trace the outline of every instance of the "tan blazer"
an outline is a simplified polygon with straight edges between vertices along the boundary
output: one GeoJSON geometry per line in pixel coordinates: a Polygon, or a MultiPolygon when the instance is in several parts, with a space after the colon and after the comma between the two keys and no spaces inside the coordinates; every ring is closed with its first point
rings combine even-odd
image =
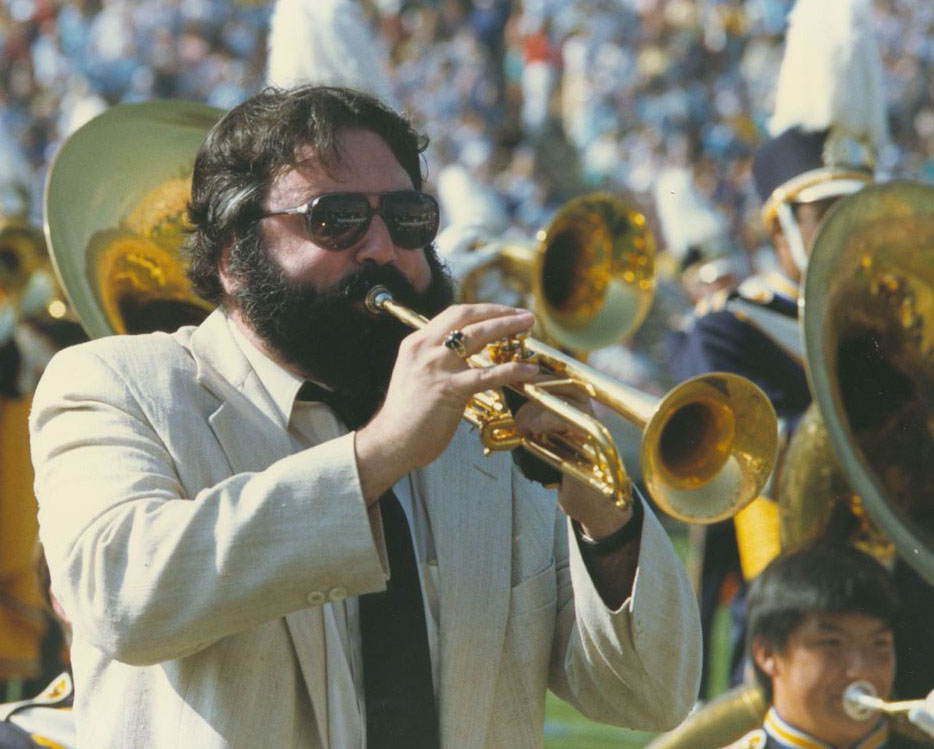
{"type": "MultiPolygon", "coordinates": [[[[287,436],[275,422],[274,407],[218,312],[202,325],[169,335],[106,338],[63,351],[50,364],[35,396],[31,425],[40,526],[56,592],[74,623],[73,660],[79,747],[95,748],[329,747],[322,602],[384,589],[385,576],[359,487],[351,434],[294,454],[287,436]]],[[[700,669],[700,631],[696,604],[681,564],[656,519],[647,510],[635,591],[618,613],[606,610],[591,583],[553,494],[519,477],[506,453],[485,458],[466,424],[439,460],[413,476],[433,527],[440,577],[440,719],[444,747],[541,747],[546,686],[594,719],[652,731],[671,728],[688,712],[696,696],[700,669]]]]}

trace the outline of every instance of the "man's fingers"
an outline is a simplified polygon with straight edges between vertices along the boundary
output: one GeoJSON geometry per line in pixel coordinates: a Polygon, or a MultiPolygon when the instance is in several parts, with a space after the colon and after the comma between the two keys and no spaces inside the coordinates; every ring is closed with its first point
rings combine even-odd
{"type": "Polygon", "coordinates": [[[482,391],[533,380],[539,373],[538,365],[526,363],[510,362],[504,364],[481,368],[470,368],[452,375],[451,380],[452,385],[468,396],[482,391]]]}
{"type": "Polygon", "coordinates": [[[534,323],[534,316],[530,311],[500,305],[484,304],[475,305],[457,305],[449,308],[431,321],[422,331],[427,340],[442,343],[450,331],[459,330],[464,334],[464,345],[468,356],[479,353],[487,345],[499,339],[529,330],[534,323]]]}
{"type": "Polygon", "coordinates": [[[486,303],[478,303],[476,304],[458,304],[450,306],[431,319],[426,327],[437,328],[441,333],[456,327],[460,328],[471,323],[497,317],[504,317],[520,313],[532,314],[527,310],[500,304],[486,303]]]}
{"type": "Polygon", "coordinates": [[[504,338],[528,331],[534,322],[534,315],[525,311],[515,314],[488,319],[481,322],[475,322],[460,328],[466,338],[465,346],[469,355],[474,355],[479,353],[488,345],[504,338]]]}

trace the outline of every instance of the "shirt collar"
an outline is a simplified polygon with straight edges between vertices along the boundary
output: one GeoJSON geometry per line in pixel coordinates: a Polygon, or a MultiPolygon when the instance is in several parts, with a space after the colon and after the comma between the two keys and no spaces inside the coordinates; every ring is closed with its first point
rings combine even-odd
{"type": "MultiPolygon", "coordinates": [[[[773,706],[767,712],[763,726],[767,733],[782,747],[790,749],[833,749],[833,747],[794,727],[781,718],[773,706]]],[[[888,723],[882,718],[870,732],[850,749],[878,749],[886,745],[888,738],[888,723]]]]}
{"type": "Polygon", "coordinates": [[[262,352],[243,334],[228,316],[227,323],[233,337],[275,405],[284,425],[288,425],[298,391],[304,383],[304,379],[291,372],[262,352]]]}

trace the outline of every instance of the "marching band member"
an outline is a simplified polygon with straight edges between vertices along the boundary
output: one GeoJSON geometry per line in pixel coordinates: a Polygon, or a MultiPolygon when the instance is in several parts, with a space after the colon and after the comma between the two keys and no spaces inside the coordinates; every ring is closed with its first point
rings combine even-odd
{"type": "Polygon", "coordinates": [[[889,574],[874,558],[847,545],[836,545],[821,541],[785,554],[772,561],[752,584],[747,601],[747,646],[757,680],[765,690],[770,707],[761,727],[731,745],[731,749],[869,749],[924,746],[891,731],[887,720],[879,715],[868,721],[856,720],[844,707],[844,692],[854,681],[869,682],[880,697],[887,698],[891,692],[896,668],[894,624],[898,615],[898,596],[889,574]]]}

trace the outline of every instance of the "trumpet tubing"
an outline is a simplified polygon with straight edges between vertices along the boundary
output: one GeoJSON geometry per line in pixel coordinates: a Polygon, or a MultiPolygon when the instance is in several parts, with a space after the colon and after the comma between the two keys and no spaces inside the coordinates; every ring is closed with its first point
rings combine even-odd
{"type": "MultiPolygon", "coordinates": [[[[671,516],[692,523],[710,523],[729,517],[755,498],[771,472],[777,449],[777,421],[769,400],[753,383],[735,375],[719,373],[694,378],[676,387],[660,400],[616,381],[533,338],[519,337],[488,346],[487,359],[473,357],[467,362],[474,366],[518,360],[535,362],[552,380],[517,385],[513,389],[573,425],[581,436],[551,435],[533,440],[519,434],[501,397],[490,390],[470,400],[463,417],[478,428],[485,450],[523,448],[569,476],[593,488],[624,508],[632,502],[631,482],[607,428],[594,417],[567,403],[548,390],[569,385],[614,411],[643,431],[641,458],[646,486],[660,508],[671,516]]],[[[389,313],[412,328],[422,328],[429,320],[394,301],[386,287],[377,286],[369,291],[365,306],[373,313],[389,313]]]]}

